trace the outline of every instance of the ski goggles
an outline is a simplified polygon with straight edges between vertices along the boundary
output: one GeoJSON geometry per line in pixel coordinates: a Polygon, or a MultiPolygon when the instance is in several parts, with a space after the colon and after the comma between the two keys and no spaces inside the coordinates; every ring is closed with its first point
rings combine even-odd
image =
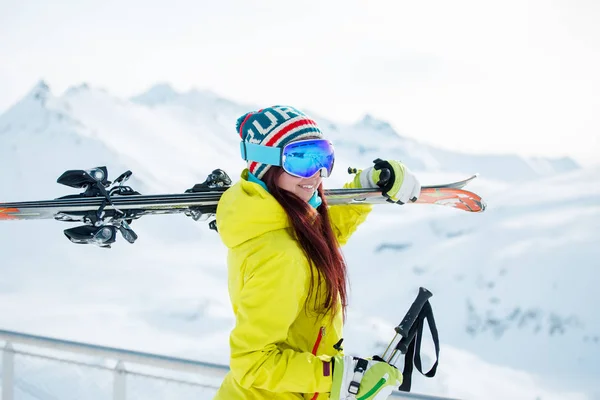
{"type": "Polygon", "coordinates": [[[329,141],[324,139],[308,139],[288,143],[283,148],[279,147],[266,146],[250,143],[243,140],[240,144],[242,158],[247,161],[253,161],[275,166],[280,166],[289,174],[297,177],[306,178],[311,177],[320,171],[322,177],[329,177],[333,169],[335,157],[333,144],[329,141]]]}

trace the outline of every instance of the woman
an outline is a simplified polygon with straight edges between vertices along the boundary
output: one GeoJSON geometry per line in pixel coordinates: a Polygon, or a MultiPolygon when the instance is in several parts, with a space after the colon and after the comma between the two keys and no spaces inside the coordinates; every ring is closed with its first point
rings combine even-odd
{"type": "MultiPolygon", "coordinates": [[[[228,250],[228,286],[236,322],[230,337],[230,370],[217,394],[216,399],[232,400],[285,399],[345,399],[351,392],[358,399],[385,399],[403,378],[396,368],[386,363],[344,356],[341,348],[342,328],[347,302],[346,266],[339,248],[366,218],[371,209],[370,205],[345,205],[328,207],[323,194],[322,179],[330,175],[334,162],[334,147],[326,140],[316,123],[297,109],[285,106],[276,106],[245,114],[237,120],[236,129],[241,138],[242,157],[249,162],[239,181],[224,193],[219,203],[216,216],[219,233],[228,250]]],[[[345,187],[353,188],[382,186],[390,200],[402,203],[416,199],[420,191],[419,183],[409,170],[398,162],[377,160],[375,165],[359,172],[345,187]]]]}

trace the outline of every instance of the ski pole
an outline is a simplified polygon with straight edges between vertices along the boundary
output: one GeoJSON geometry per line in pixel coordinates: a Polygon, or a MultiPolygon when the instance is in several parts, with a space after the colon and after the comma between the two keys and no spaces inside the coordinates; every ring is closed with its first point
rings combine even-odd
{"type": "Polygon", "coordinates": [[[420,287],[416,298],[401,322],[395,329],[396,334],[381,357],[382,359],[390,364],[393,364],[395,358],[400,355],[397,353],[406,354],[408,347],[415,335],[417,327],[415,322],[420,313],[422,308],[433,295],[430,291],[422,287],[420,287]]]}

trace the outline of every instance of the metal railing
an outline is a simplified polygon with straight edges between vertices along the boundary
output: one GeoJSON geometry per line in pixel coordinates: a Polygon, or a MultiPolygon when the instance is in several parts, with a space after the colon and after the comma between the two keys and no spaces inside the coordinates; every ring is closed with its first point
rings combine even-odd
{"type": "MultiPolygon", "coordinates": [[[[15,373],[15,356],[25,356],[77,365],[83,367],[99,369],[112,372],[112,400],[127,400],[127,376],[135,376],[194,386],[200,388],[207,389],[214,394],[218,388],[221,381],[229,370],[229,366],[186,359],[109,347],[52,338],[4,330],[0,330],[0,341],[4,341],[4,346],[0,348],[2,355],[1,400],[15,400],[15,383],[19,380],[15,373]],[[99,357],[104,360],[116,360],[114,367],[72,359],[57,354],[46,355],[39,351],[35,352],[18,349],[16,345],[27,346],[54,352],[65,352],[85,356],[99,357]],[[125,363],[190,374],[209,379],[208,383],[194,380],[167,376],[168,374],[153,374],[133,371],[126,367],[125,363]]],[[[391,398],[406,399],[431,400],[450,400],[446,398],[410,393],[395,392],[391,398]]]]}

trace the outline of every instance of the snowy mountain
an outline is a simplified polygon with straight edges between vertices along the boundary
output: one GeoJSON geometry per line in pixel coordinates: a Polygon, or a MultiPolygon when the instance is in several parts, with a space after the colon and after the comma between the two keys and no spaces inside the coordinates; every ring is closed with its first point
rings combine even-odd
{"type": "MultiPolygon", "coordinates": [[[[41,141],[40,132],[48,132],[46,138],[54,140],[75,140],[81,148],[88,144],[94,147],[108,147],[145,182],[155,188],[165,188],[169,183],[187,185],[207,173],[211,166],[221,165],[235,169],[242,165],[238,157],[237,136],[233,130],[235,120],[247,110],[261,108],[257,106],[236,104],[210,92],[194,90],[181,94],[164,84],[157,85],[146,92],[129,100],[118,99],[101,90],[93,89],[85,84],[70,88],[61,96],[54,96],[46,83],[40,82],[21,101],[0,116],[0,133],[15,148],[24,135],[35,134],[41,141]],[[138,165],[136,160],[157,148],[163,149],[161,156],[153,167],[138,165]],[[219,155],[212,151],[218,145],[219,155]]],[[[353,125],[337,124],[324,118],[314,116],[337,147],[341,168],[336,168],[336,182],[346,181],[345,166],[368,166],[376,157],[388,157],[402,160],[414,170],[439,174],[446,172],[459,173],[461,177],[478,171],[485,179],[516,182],[578,169],[578,165],[571,159],[527,158],[511,155],[504,156],[459,154],[435,148],[400,135],[387,123],[367,116],[353,125]]],[[[79,153],[87,154],[88,149],[80,149],[79,153]]]]}
{"type": "MultiPolygon", "coordinates": [[[[416,294],[418,286],[425,286],[435,294],[431,302],[438,307],[437,318],[443,337],[455,346],[473,353],[485,360],[522,369],[570,383],[572,387],[595,387],[598,394],[600,370],[600,319],[595,306],[600,300],[597,288],[600,263],[600,249],[597,245],[600,235],[600,186],[598,179],[600,169],[594,168],[512,186],[510,190],[487,194],[489,209],[475,218],[471,215],[437,210],[419,214],[406,208],[402,224],[392,217],[390,208],[383,210],[352,238],[346,251],[348,259],[368,256],[369,263],[356,264],[354,293],[365,293],[379,282],[396,282],[390,290],[405,304],[416,294]]],[[[365,316],[373,309],[382,310],[380,314],[387,322],[398,314],[388,306],[389,298],[381,296],[361,300],[355,311],[365,316]]]]}
{"type": "MultiPolygon", "coordinates": [[[[368,116],[351,126],[316,117],[334,143],[339,156],[329,187],[337,187],[347,180],[346,166],[365,167],[377,156],[401,159],[420,175],[423,184],[440,183],[480,172],[482,176],[468,187],[484,196],[489,206],[484,214],[472,214],[430,205],[379,206],[344,249],[351,276],[351,302],[345,340],[347,352],[370,354],[388,342],[420,285],[429,288],[443,347],[437,378],[416,380],[413,391],[466,398],[591,399],[599,397],[600,316],[594,309],[600,298],[595,290],[599,275],[600,191],[598,168],[580,169],[572,159],[527,159],[516,156],[466,155],[440,150],[398,134],[389,124],[368,116]]],[[[135,221],[133,227],[140,237],[134,246],[120,240],[111,250],[72,245],[60,231],[73,226],[53,221],[0,222],[0,328],[219,362],[228,363],[228,334],[233,322],[228,300],[225,264],[226,250],[213,230],[184,216],[156,216],[135,221]]],[[[48,199],[76,192],[55,182],[64,170],[106,165],[113,178],[129,168],[134,174],[129,184],[142,193],[180,192],[202,181],[213,168],[224,168],[235,181],[244,165],[238,154],[238,138],[233,127],[238,116],[257,106],[236,104],[207,91],[179,93],[163,83],[132,99],[121,99],[82,84],[56,97],[42,81],[18,103],[0,116],[0,178],[3,183],[0,201],[48,199]]]]}
{"type": "Polygon", "coordinates": [[[549,158],[526,158],[515,155],[478,155],[458,153],[436,148],[419,142],[401,135],[387,123],[366,115],[363,119],[351,126],[338,126],[329,122],[330,135],[335,144],[337,149],[346,153],[354,159],[360,159],[363,164],[367,164],[375,158],[380,157],[400,159],[414,170],[434,172],[452,171],[469,175],[476,172],[489,179],[493,179],[516,182],[573,170],[579,168],[578,164],[570,158],[553,159],[549,158]]]}
{"type": "MultiPolygon", "coordinates": [[[[579,168],[578,164],[570,158],[553,159],[549,158],[526,158],[513,155],[480,155],[462,154],[438,149],[400,135],[390,124],[367,115],[353,125],[337,124],[315,113],[309,112],[322,127],[334,143],[339,153],[358,165],[369,165],[376,157],[388,157],[401,160],[415,170],[434,172],[452,171],[469,175],[477,171],[487,178],[511,181],[522,181],[573,170],[579,168]]],[[[192,90],[186,93],[178,93],[168,85],[160,84],[153,87],[146,92],[132,99],[135,103],[163,109],[168,108],[173,114],[185,109],[197,116],[206,114],[208,110],[212,110],[213,116],[225,129],[225,135],[232,135],[231,122],[248,110],[262,108],[255,105],[247,105],[241,106],[222,98],[211,92],[192,90]]]]}

